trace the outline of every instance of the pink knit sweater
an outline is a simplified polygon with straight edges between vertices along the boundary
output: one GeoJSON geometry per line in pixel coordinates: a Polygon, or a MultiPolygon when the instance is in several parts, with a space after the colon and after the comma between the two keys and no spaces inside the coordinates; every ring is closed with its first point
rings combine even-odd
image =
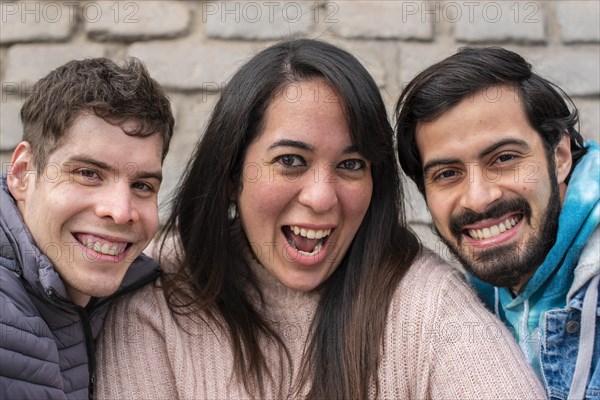
{"type": "MultiPolygon", "coordinates": [[[[507,330],[482,305],[459,273],[430,253],[426,253],[415,261],[397,289],[390,307],[379,374],[380,399],[545,399],[543,389],[507,330]]],[[[114,305],[106,321],[97,351],[97,395],[99,399],[244,399],[252,398],[233,377],[233,355],[226,336],[212,325],[192,323],[188,318],[179,318],[179,327],[166,304],[162,291],[151,285],[136,293],[124,298],[114,305]]],[[[278,368],[272,368],[275,380],[266,384],[270,399],[299,398],[303,395],[292,395],[309,327],[319,295],[289,290],[260,267],[256,270],[266,296],[267,305],[264,311],[277,324],[292,356],[293,368],[285,370],[280,377],[278,368]]],[[[278,365],[279,354],[274,348],[264,347],[271,366],[278,365]]]]}

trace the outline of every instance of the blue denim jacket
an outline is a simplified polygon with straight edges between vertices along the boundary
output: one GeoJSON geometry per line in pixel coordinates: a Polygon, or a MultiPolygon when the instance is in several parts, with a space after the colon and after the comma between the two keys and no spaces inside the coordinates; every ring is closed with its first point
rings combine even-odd
{"type": "MultiPolygon", "coordinates": [[[[541,334],[540,364],[549,399],[567,399],[573,379],[580,345],[580,338],[583,298],[590,285],[589,281],[586,286],[578,291],[571,299],[565,309],[553,310],[546,312],[545,321],[541,334]]],[[[600,399],[600,309],[597,301],[596,308],[596,327],[594,335],[592,360],[586,392],[585,399],[600,399]]]]}
{"type": "Polygon", "coordinates": [[[587,385],[585,391],[585,399],[600,399],[600,299],[597,299],[587,318],[595,321],[595,332],[587,335],[581,335],[584,298],[589,291],[593,290],[592,283],[598,288],[597,277],[600,273],[600,228],[596,228],[583,250],[574,273],[574,279],[567,297],[567,308],[546,311],[540,331],[540,367],[549,399],[568,399],[574,376],[578,359],[591,352],[591,365],[586,370],[588,377],[587,385]]]}

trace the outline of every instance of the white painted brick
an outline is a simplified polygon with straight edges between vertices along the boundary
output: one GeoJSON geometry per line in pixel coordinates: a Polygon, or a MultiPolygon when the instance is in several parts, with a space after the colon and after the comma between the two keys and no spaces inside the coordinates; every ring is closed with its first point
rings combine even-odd
{"type": "Polygon", "coordinates": [[[347,50],[356,57],[367,70],[380,88],[384,88],[386,85],[387,75],[382,54],[373,43],[356,42],[358,43],[353,43],[345,49],[347,50]]]}
{"type": "Polygon", "coordinates": [[[598,143],[600,143],[600,101],[596,99],[574,99],[575,103],[579,110],[580,122],[580,132],[586,140],[594,140],[598,143]]]}
{"type": "Polygon", "coordinates": [[[588,1],[574,1],[557,1],[556,13],[562,35],[563,42],[567,43],[580,42],[600,42],[600,3],[596,0],[588,1]]]}
{"type": "Polygon", "coordinates": [[[20,42],[43,41],[60,41],[68,39],[77,21],[77,8],[72,5],[67,5],[63,2],[19,1],[14,2],[2,1],[0,4],[0,44],[7,44],[20,42]]]}
{"type": "Polygon", "coordinates": [[[204,131],[212,110],[219,96],[218,94],[187,94],[175,93],[169,95],[173,109],[176,121],[174,134],[172,138],[169,152],[163,164],[163,180],[159,194],[159,216],[164,223],[169,211],[169,200],[180,178],[187,168],[193,151],[197,143],[204,131]]]}
{"type": "Polygon", "coordinates": [[[402,89],[407,86],[410,81],[421,71],[435,63],[442,60],[456,52],[457,48],[446,46],[430,46],[422,44],[418,45],[411,45],[403,46],[399,53],[399,58],[397,64],[400,67],[397,69],[399,77],[399,81],[402,89]]]}
{"type": "Polygon", "coordinates": [[[433,24],[435,17],[424,14],[423,2],[405,1],[340,1],[327,3],[335,6],[330,10],[336,10],[335,14],[330,17],[338,21],[332,25],[332,31],[343,38],[412,39],[429,40],[433,39],[433,24]]]}
{"type": "Polygon", "coordinates": [[[512,41],[517,42],[546,42],[544,10],[540,2],[529,1],[525,2],[511,1],[474,1],[472,2],[458,2],[461,16],[457,20],[455,28],[455,35],[457,40],[471,43],[512,41]]]}
{"type": "Polygon", "coordinates": [[[19,115],[22,104],[22,102],[14,99],[10,99],[6,100],[3,93],[2,103],[0,103],[0,149],[4,151],[9,150],[13,150],[22,139],[23,131],[19,115]]]}
{"type": "Polygon", "coordinates": [[[170,151],[165,161],[165,164],[176,166],[181,164],[186,165],[198,141],[205,129],[214,106],[219,97],[219,94],[185,94],[173,93],[170,97],[176,121],[175,130],[170,147],[170,151]]]}
{"type": "Polygon", "coordinates": [[[8,57],[4,79],[4,82],[12,82],[23,83],[30,85],[46,75],[52,70],[73,59],[82,59],[90,57],[101,57],[106,55],[106,50],[103,46],[95,44],[88,44],[84,46],[76,44],[49,44],[45,45],[37,44],[27,44],[23,45],[15,45],[10,48],[8,52],[8,57]]]}
{"type": "Polygon", "coordinates": [[[310,32],[315,23],[315,18],[318,18],[319,9],[313,6],[318,2],[298,0],[294,1],[251,1],[230,0],[226,1],[217,1],[203,2],[200,8],[201,16],[205,26],[206,37],[231,39],[235,38],[252,39],[280,39],[304,35],[310,32]]]}
{"type": "Polygon", "coordinates": [[[159,38],[163,38],[179,36],[187,30],[190,22],[190,10],[187,2],[171,1],[148,1],[126,2],[91,2],[85,19],[85,30],[89,36],[99,40],[116,39],[124,39],[129,40],[159,38]],[[91,4],[95,5],[92,10],[91,4]]]}
{"type": "Polygon", "coordinates": [[[188,40],[180,40],[178,41],[162,41],[132,44],[129,49],[129,54],[137,57],[144,61],[153,77],[166,87],[179,90],[219,90],[229,79],[238,67],[250,58],[252,48],[249,44],[225,43],[200,43],[188,40]]]}
{"type": "Polygon", "coordinates": [[[168,165],[165,163],[162,168],[162,172],[163,178],[158,196],[159,214],[159,220],[162,226],[166,222],[171,210],[171,200],[180,178],[185,172],[186,166],[181,164],[175,165],[168,165]]]}
{"type": "Polygon", "coordinates": [[[431,216],[427,208],[423,195],[418,190],[415,184],[411,179],[404,177],[404,186],[406,218],[408,222],[425,223],[431,223],[431,216]]]}
{"type": "Polygon", "coordinates": [[[558,85],[571,96],[596,96],[600,95],[600,49],[562,49],[559,51],[553,51],[548,49],[531,57],[532,63],[536,72],[558,85]]]}

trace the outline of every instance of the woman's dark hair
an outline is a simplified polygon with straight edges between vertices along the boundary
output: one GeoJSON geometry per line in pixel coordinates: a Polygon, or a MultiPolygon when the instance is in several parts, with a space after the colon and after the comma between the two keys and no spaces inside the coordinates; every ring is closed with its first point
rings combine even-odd
{"type": "Polygon", "coordinates": [[[498,47],[487,47],[483,48],[463,47],[455,54],[429,67],[417,75],[402,92],[396,106],[396,127],[398,135],[398,150],[400,163],[404,171],[416,184],[420,191],[424,194],[424,187],[422,165],[415,137],[417,123],[431,121],[450,109],[466,97],[493,87],[506,86],[513,89],[521,102],[529,122],[542,138],[548,157],[565,134],[570,137],[573,164],[572,170],[586,151],[583,139],[577,129],[579,120],[577,110],[572,100],[562,89],[547,80],[532,72],[531,65],[521,56],[511,51],[498,47]]]}
{"type": "Polygon", "coordinates": [[[301,371],[301,384],[311,384],[309,399],[367,399],[370,385],[375,383],[389,304],[401,278],[420,249],[419,241],[406,226],[403,207],[403,193],[393,145],[393,134],[380,93],[372,78],[356,58],[340,48],[320,41],[301,39],[276,44],[260,52],[237,71],[223,92],[212,113],[208,126],[195,151],[191,163],[175,196],[171,215],[162,232],[162,253],[167,252],[164,242],[173,236],[178,238],[179,268],[176,274],[165,276],[165,294],[174,313],[195,318],[200,312],[227,332],[233,347],[236,376],[251,394],[265,398],[263,381],[273,377],[259,344],[259,337],[264,337],[282,348],[281,371],[291,366],[289,353],[280,337],[250,299],[249,293],[261,294],[257,281],[244,257],[249,246],[239,223],[232,225],[228,218],[228,205],[240,187],[243,162],[247,148],[260,134],[266,111],[272,100],[290,85],[322,79],[337,93],[342,103],[353,143],[371,163],[373,190],[371,203],[353,242],[338,268],[319,288],[322,294],[313,320],[301,371]],[[185,289],[191,279],[194,290],[185,289]]]}

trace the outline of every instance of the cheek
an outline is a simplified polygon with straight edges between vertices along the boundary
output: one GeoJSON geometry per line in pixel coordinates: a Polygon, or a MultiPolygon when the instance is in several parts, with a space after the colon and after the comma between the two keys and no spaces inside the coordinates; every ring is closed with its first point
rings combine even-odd
{"type": "Polygon", "coordinates": [[[143,206],[142,210],[142,216],[144,227],[146,231],[148,238],[151,238],[155,235],[159,228],[158,208],[156,204],[151,204],[143,206]]]}
{"type": "Polygon", "coordinates": [[[368,181],[360,185],[346,187],[341,189],[338,193],[338,195],[341,199],[344,205],[345,215],[359,218],[356,222],[359,226],[369,207],[372,197],[372,182],[368,181]]]}

